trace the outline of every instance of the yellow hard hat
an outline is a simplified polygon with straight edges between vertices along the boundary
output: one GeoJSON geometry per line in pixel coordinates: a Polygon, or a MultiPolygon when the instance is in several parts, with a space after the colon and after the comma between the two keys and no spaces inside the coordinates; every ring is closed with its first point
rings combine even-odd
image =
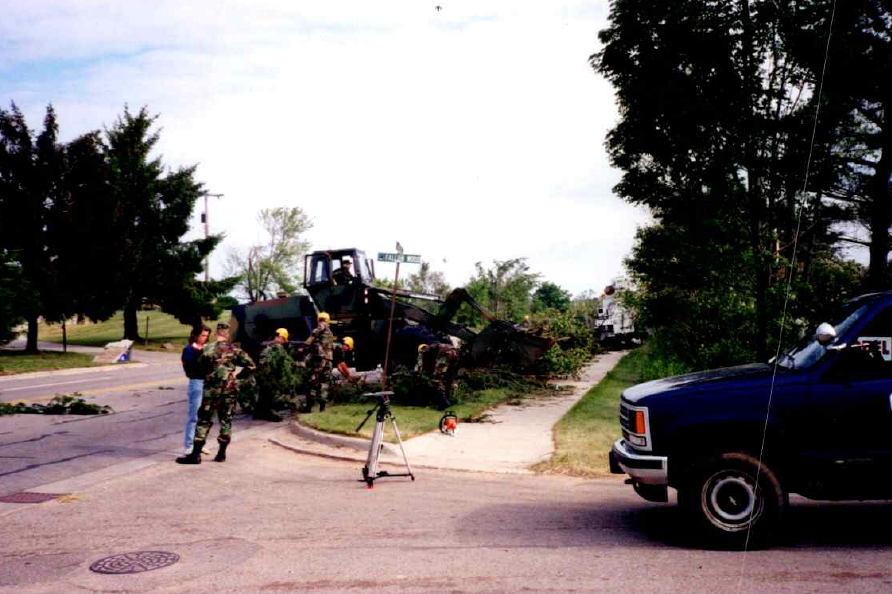
{"type": "Polygon", "coordinates": [[[418,348],[418,353],[420,353],[429,346],[426,344],[420,344],[418,348]]]}
{"type": "Polygon", "coordinates": [[[317,321],[325,320],[326,322],[330,322],[330,315],[326,312],[320,312],[317,316],[317,321]]]}
{"type": "Polygon", "coordinates": [[[349,349],[347,350],[352,350],[354,347],[354,342],[352,338],[348,336],[343,338],[343,344],[349,349]]]}
{"type": "Polygon", "coordinates": [[[285,328],[278,328],[275,333],[276,335],[281,336],[287,340],[289,339],[289,333],[287,329],[285,328]]]}

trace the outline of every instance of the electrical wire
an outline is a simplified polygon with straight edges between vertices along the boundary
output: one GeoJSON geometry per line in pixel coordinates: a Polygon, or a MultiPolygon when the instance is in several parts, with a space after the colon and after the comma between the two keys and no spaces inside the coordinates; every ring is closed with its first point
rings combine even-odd
{"type": "MultiPolygon", "coordinates": [[[[799,205],[796,230],[793,240],[793,248],[782,314],[777,350],[775,357],[761,442],[754,488],[755,499],[758,500],[759,479],[761,472],[774,388],[782,345],[788,305],[792,287],[802,215],[804,200],[799,205]]],[[[818,89],[814,121],[802,192],[806,195],[820,110],[820,99],[822,95],[836,10],[836,0],[834,0],[831,12],[821,76],[818,89]]],[[[744,546],[739,586],[738,591],[742,592],[748,549],[752,528],[752,517],[756,510],[755,504],[750,513],[750,522],[748,526],[744,546]]]]}

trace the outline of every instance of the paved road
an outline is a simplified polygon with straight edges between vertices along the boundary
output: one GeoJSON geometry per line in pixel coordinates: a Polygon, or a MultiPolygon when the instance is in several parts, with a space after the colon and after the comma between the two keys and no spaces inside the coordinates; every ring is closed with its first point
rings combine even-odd
{"type": "MultiPolygon", "coordinates": [[[[185,393],[186,380],[182,371],[178,353],[159,353],[134,351],[134,364],[120,365],[106,369],[69,370],[57,372],[0,377],[0,401],[48,402],[54,395],[78,392],[89,402],[113,407],[114,414],[85,416],[19,415],[0,417],[0,497],[136,459],[165,460],[177,455],[182,446],[182,434],[187,408],[185,393]]],[[[256,421],[241,417],[236,420],[236,430],[254,425],[256,421]]],[[[87,352],[97,352],[102,349],[78,348],[87,352]]]]}
{"type": "Polygon", "coordinates": [[[22,594],[65,592],[443,592],[889,592],[892,587],[889,529],[892,507],[884,504],[817,504],[796,500],[789,516],[789,536],[771,550],[743,553],[702,550],[689,541],[673,505],[644,502],[620,481],[419,469],[415,483],[404,479],[380,480],[371,491],[359,482],[361,465],[295,454],[268,443],[270,435],[246,437],[243,432],[226,464],[205,463],[193,468],[165,462],[76,492],[68,499],[24,507],[0,516],[0,592],[22,594]],[[166,568],[126,575],[99,575],[88,568],[107,556],[138,551],[174,552],[180,560],[166,568]]]}

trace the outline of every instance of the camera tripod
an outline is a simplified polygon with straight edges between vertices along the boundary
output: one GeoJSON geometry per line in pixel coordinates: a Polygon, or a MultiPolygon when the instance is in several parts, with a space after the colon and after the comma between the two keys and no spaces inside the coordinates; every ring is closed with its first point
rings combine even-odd
{"type": "Polygon", "coordinates": [[[374,481],[379,478],[388,477],[409,476],[414,482],[415,478],[411,470],[401,437],[390,407],[390,398],[394,393],[391,391],[364,394],[364,396],[373,397],[379,399],[373,409],[369,410],[365,418],[356,429],[358,433],[372,415],[377,412],[376,417],[376,423],[373,432],[366,464],[362,470],[363,480],[369,488],[373,488],[374,481]],[[392,474],[386,471],[378,471],[378,462],[380,451],[383,447],[382,443],[385,420],[389,418],[401,450],[407,471],[406,473],[392,474]]]}

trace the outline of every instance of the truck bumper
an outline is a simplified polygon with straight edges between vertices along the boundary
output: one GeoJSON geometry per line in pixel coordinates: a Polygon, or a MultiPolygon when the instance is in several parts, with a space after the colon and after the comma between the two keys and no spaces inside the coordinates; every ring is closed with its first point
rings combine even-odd
{"type": "Polygon", "coordinates": [[[628,447],[623,439],[619,439],[614,444],[609,456],[611,472],[617,474],[628,474],[635,483],[642,485],[664,486],[668,484],[668,457],[642,455],[635,453],[628,447]]]}

